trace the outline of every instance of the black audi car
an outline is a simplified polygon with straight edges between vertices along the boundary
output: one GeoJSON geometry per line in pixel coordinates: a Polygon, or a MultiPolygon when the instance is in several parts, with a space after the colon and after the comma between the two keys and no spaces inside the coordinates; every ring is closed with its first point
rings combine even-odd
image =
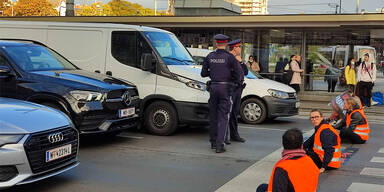
{"type": "Polygon", "coordinates": [[[123,80],[95,73],[88,72],[80,69],[56,52],[42,44],[33,41],[17,40],[0,40],[0,96],[30,101],[54,108],[63,112],[71,118],[77,128],[82,133],[117,132],[124,129],[136,126],[137,124],[140,107],[140,101],[136,87],[131,83],[123,80]]]}

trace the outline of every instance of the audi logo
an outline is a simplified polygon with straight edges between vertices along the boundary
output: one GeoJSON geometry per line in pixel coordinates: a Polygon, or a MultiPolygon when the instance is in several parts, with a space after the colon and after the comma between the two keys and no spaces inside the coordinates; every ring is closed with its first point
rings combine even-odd
{"type": "Polygon", "coordinates": [[[130,105],[131,103],[131,97],[129,93],[129,91],[128,91],[124,92],[124,93],[121,97],[124,102],[126,105],[130,105]]]}
{"type": "Polygon", "coordinates": [[[64,137],[63,133],[61,132],[58,132],[51,134],[47,137],[50,143],[56,143],[62,141],[63,141],[64,137]]]}

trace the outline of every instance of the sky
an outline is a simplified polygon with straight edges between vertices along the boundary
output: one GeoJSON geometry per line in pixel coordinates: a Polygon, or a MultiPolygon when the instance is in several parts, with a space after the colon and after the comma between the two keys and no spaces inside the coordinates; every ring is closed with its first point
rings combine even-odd
{"type": "MultiPolygon", "coordinates": [[[[268,11],[272,14],[299,14],[303,13],[308,14],[331,14],[335,13],[335,4],[339,4],[340,0],[268,0],[268,11]],[[329,3],[334,5],[329,6],[329,3]]],[[[376,12],[376,9],[381,9],[384,5],[384,0],[359,0],[360,4],[359,8],[369,12],[376,12]]],[[[342,13],[356,13],[356,4],[357,0],[341,0],[342,10],[342,13]]],[[[127,0],[133,3],[138,3],[142,5],[147,8],[154,8],[155,0],[127,0]]],[[[167,0],[156,0],[158,10],[165,10],[167,7],[167,0]]],[[[75,4],[92,3],[98,1],[108,2],[110,0],[75,0],[75,4]]]]}

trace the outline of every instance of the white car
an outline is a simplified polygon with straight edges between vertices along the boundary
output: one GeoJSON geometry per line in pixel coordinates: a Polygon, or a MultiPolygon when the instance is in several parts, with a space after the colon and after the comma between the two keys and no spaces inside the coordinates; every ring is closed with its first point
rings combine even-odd
{"type": "MultiPolygon", "coordinates": [[[[262,123],[266,118],[272,119],[279,117],[283,117],[297,115],[300,103],[297,99],[296,93],[294,89],[287,85],[279,82],[264,78],[259,74],[250,70],[244,81],[246,86],[242,94],[240,113],[241,118],[245,123],[254,124],[262,123]]],[[[198,79],[200,75],[201,67],[200,65],[191,66],[190,71],[183,75],[190,77],[193,74],[197,74],[192,79],[198,79]]],[[[205,55],[197,55],[201,57],[209,55],[209,50],[205,49],[205,55]]],[[[189,50],[191,48],[187,48],[191,54],[196,53],[203,53],[202,51],[198,52],[189,50]]],[[[200,81],[206,82],[208,78],[201,79],[200,81]]],[[[178,74],[186,73],[180,70],[179,69],[178,74]]]]}
{"type": "Polygon", "coordinates": [[[41,180],[62,173],[75,167],[79,164],[78,157],[79,133],[74,127],[70,119],[63,113],[55,109],[24,101],[0,97],[0,190],[16,185],[26,184],[41,180]]]}

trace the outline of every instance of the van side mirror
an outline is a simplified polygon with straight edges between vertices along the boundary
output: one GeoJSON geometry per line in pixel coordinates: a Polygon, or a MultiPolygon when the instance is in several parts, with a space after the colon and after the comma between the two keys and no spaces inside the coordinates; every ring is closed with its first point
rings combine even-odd
{"type": "Polygon", "coordinates": [[[0,78],[6,78],[12,76],[11,71],[11,69],[7,66],[0,66],[0,78]]]}
{"type": "Polygon", "coordinates": [[[140,67],[143,71],[152,71],[153,67],[153,63],[155,63],[154,58],[153,58],[151,53],[146,53],[142,54],[141,60],[140,67]]]}

